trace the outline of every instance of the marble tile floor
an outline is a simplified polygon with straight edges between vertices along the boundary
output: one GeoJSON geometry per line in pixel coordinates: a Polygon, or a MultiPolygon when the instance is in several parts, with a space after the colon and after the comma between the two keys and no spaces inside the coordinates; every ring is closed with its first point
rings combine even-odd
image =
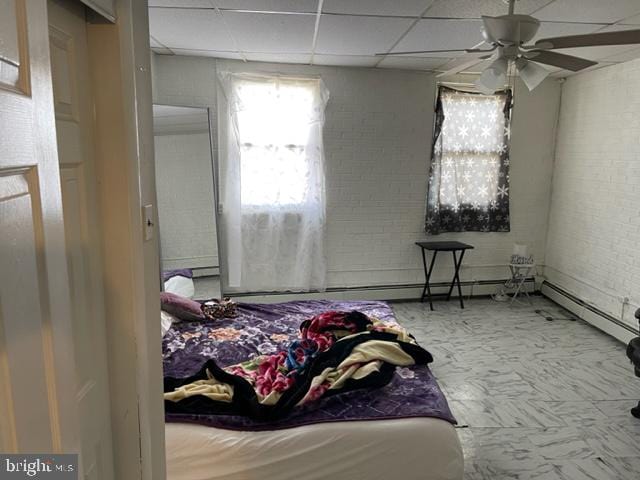
{"type": "Polygon", "coordinates": [[[628,411],[640,401],[640,378],[636,378],[626,357],[624,345],[582,321],[566,320],[571,314],[544,298],[533,297],[533,305],[519,304],[512,307],[486,299],[470,299],[462,311],[455,302],[436,302],[434,312],[429,311],[428,305],[415,302],[392,304],[397,317],[434,356],[433,370],[460,425],[458,431],[465,457],[465,480],[640,480],[640,420],[633,418],[628,411]],[[549,322],[535,309],[543,309],[557,319],[549,322]]]}

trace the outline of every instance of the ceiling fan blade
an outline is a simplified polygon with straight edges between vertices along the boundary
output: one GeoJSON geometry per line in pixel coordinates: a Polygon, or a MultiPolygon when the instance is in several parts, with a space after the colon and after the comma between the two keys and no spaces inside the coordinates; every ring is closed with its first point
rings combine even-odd
{"type": "Polygon", "coordinates": [[[462,52],[467,52],[468,49],[449,49],[447,50],[434,50],[412,51],[408,51],[381,53],[376,53],[375,56],[399,55],[423,54],[434,53],[462,52]]]}
{"type": "Polygon", "coordinates": [[[484,55],[479,57],[474,58],[456,65],[449,69],[436,75],[439,78],[454,75],[468,69],[469,68],[480,63],[486,59],[491,57],[491,55],[484,55]]]}
{"type": "Polygon", "coordinates": [[[516,62],[516,67],[519,73],[520,77],[524,82],[530,91],[536,88],[551,72],[539,65],[531,61],[529,61],[523,58],[519,58],[516,62]]]}
{"type": "Polygon", "coordinates": [[[564,69],[574,71],[579,71],[597,64],[597,62],[577,57],[544,50],[531,50],[523,53],[524,57],[529,60],[539,63],[555,66],[564,69]]]}
{"type": "Polygon", "coordinates": [[[640,29],[628,30],[588,34],[541,39],[535,42],[535,47],[545,49],[555,49],[594,46],[640,44],[640,29]]]}

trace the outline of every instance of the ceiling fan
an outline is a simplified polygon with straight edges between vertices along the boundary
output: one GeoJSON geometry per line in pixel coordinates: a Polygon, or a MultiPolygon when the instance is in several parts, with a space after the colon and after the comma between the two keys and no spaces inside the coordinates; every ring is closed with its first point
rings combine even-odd
{"type": "Polygon", "coordinates": [[[520,76],[530,90],[535,88],[551,73],[538,64],[549,65],[572,71],[578,71],[597,64],[597,62],[552,51],[558,49],[595,46],[640,44],[640,29],[558,37],[541,39],[532,44],[526,45],[536,34],[540,26],[540,21],[530,15],[514,14],[516,0],[508,0],[508,14],[496,17],[482,16],[483,27],[482,32],[484,39],[481,43],[469,49],[439,50],[383,53],[378,55],[401,55],[430,53],[465,52],[474,57],[439,75],[440,76],[454,75],[490,58],[492,62],[482,73],[476,82],[478,89],[484,93],[492,93],[505,85],[510,64],[514,65],[520,76]],[[478,48],[487,43],[489,49],[478,48]]]}

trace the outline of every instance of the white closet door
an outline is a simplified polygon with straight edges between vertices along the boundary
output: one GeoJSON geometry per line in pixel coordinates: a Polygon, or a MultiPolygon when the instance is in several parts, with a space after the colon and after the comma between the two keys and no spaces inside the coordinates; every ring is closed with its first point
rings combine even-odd
{"type": "Polygon", "coordinates": [[[77,388],[76,397],[80,419],[80,430],[83,478],[89,480],[113,480],[113,463],[109,385],[107,363],[105,317],[102,276],[101,235],[96,191],[98,190],[95,168],[95,147],[93,139],[93,100],[90,89],[89,55],[87,48],[87,30],[84,6],[75,0],[50,0],[48,4],[50,45],[55,115],[60,167],[66,246],[72,304],[73,336],[74,340],[77,388]]]}
{"type": "Polygon", "coordinates": [[[79,448],[74,351],[60,180],[56,147],[54,113],[49,54],[46,0],[0,0],[0,447],[0,451],[10,453],[47,452],[77,452],[79,448]]]}

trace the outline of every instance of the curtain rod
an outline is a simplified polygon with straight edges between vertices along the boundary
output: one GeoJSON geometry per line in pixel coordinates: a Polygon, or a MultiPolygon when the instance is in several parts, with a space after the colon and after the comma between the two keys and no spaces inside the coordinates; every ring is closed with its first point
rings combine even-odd
{"type": "MultiPolygon", "coordinates": [[[[437,81],[436,84],[438,86],[442,85],[445,86],[453,86],[468,87],[472,88],[477,89],[477,86],[473,83],[458,82],[442,81],[437,81]]],[[[504,84],[504,88],[512,88],[512,85],[508,84],[504,84]]]]}
{"type": "Polygon", "coordinates": [[[439,85],[463,86],[470,87],[476,87],[476,85],[472,83],[457,82],[447,81],[437,81],[436,84],[439,85]]]}

